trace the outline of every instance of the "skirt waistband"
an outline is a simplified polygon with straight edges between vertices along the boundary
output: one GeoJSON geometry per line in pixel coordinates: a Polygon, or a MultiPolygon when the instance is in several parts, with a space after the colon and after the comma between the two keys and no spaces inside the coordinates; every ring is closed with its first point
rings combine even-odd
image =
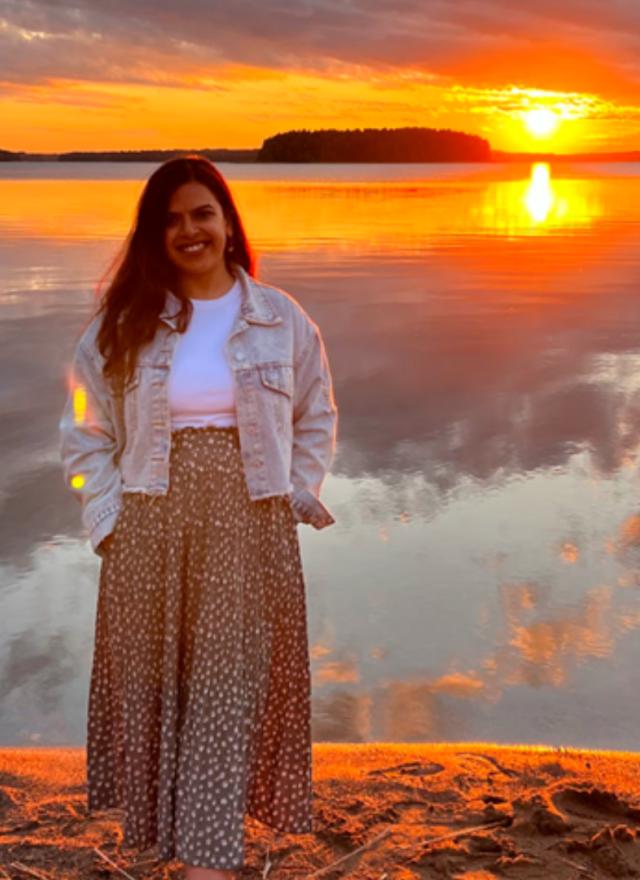
{"type": "Polygon", "coordinates": [[[234,426],[204,426],[200,427],[188,426],[171,431],[171,446],[174,454],[182,454],[186,450],[206,449],[212,446],[240,450],[240,440],[238,428],[234,426]]]}
{"type": "Polygon", "coordinates": [[[223,426],[210,425],[206,426],[189,426],[172,429],[170,434],[173,436],[191,433],[219,432],[224,433],[238,434],[238,430],[237,426],[223,426]]]}

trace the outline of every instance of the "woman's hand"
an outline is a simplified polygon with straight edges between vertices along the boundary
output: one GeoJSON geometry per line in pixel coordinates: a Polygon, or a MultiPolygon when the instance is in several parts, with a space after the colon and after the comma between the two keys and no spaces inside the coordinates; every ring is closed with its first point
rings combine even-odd
{"type": "Polygon", "coordinates": [[[113,534],[111,533],[104,538],[96,548],[96,553],[102,558],[104,558],[110,547],[112,543],[113,539],[113,534]]]}
{"type": "Polygon", "coordinates": [[[297,489],[291,494],[290,499],[292,509],[296,523],[302,523],[311,525],[318,530],[327,527],[335,522],[334,518],[323,504],[310,491],[303,489],[297,489]]]}

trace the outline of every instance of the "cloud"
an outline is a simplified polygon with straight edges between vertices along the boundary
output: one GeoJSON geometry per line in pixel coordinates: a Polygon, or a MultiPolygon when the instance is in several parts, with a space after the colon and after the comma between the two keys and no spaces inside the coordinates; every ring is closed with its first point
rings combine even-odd
{"type": "Polygon", "coordinates": [[[234,4],[212,0],[184,0],[180,5],[166,0],[112,0],[107,4],[93,0],[76,0],[62,5],[58,0],[0,0],[0,49],[3,59],[3,78],[9,81],[34,82],[55,78],[162,84],[191,81],[226,64],[309,71],[339,76],[343,67],[350,76],[360,68],[363,76],[385,68],[417,68],[449,81],[495,84],[509,82],[531,85],[542,78],[544,88],[589,88],[601,81],[611,88],[634,90],[640,83],[640,4],[616,0],[604,5],[594,0],[525,0],[517,5],[508,0],[398,0],[392,7],[384,0],[303,0],[292,5],[279,0],[235,0],[234,4]]]}
{"type": "Polygon", "coordinates": [[[0,51],[3,61],[0,77],[6,87],[13,85],[36,85],[56,81],[138,84],[199,87],[203,63],[196,52],[187,53],[184,46],[175,47],[169,40],[166,46],[138,41],[135,33],[118,35],[112,33],[85,29],[62,30],[59,23],[39,23],[44,29],[39,29],[37,21],[19,24],[5,20],[0,22],[0,51]],[[175,66],[170,63],[172,56],[177,60],[175,66]]]}

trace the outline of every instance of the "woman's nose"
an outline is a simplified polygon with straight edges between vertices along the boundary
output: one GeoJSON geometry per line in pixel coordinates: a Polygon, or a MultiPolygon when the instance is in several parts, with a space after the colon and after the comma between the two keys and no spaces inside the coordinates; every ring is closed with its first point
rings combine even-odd
{"type": "Polygon", "coordinates": [[[188,215],[183,215],[180,230],[182,234],[189,235],[193,234],[197,229],[197,227],[192,218],[188,215]]]}

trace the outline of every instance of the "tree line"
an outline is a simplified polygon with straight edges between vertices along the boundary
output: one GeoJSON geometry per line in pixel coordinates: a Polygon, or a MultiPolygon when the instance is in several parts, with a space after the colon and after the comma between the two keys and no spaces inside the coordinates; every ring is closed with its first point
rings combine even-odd
{"type": "Polygon", "coordinates": [[[296,130],[277,134],[265,140],[257,156],[258,162],[374,162],[378,163],[395,162],[403,163],[422,162],[482,162],[491,161],[491,148],[489,142],[481,137],[447,129],[443,130],[415,127],[397,129],[311,130],[296,130]]]}
{"type": "Polygon", "coordinates": [[[258,149],[217,149],[188,150],[175,149],[165,150],[92,151],[77,151],[52,154],[17,152],[0,150],[0,161],[37,161],[88,162],[98,161],[109,162],[142,162],[159,163],[174,157],[195,153],[205,156],[215,162],[255,162],[258,154],[258,149]]]}

